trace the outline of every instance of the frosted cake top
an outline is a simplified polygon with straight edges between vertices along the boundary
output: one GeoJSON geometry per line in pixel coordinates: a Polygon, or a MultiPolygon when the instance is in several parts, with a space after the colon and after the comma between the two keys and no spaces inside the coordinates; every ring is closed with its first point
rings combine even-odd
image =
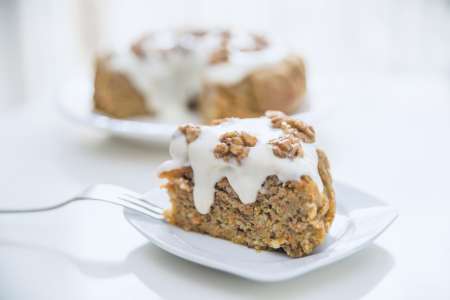
{"type": "Polygon", "coordinates": [[[268,176],[275,175],[283,182],[290,181],[298,181],[302,176],[307,175],[313,180],[322,192],[323,186],[318,170],[318,158],[315,142],[315,133],[313,128],[300,120],[287,116],[280,112],[270,111],[264,117],[243,119],[231,118],[221,120],[214,125],[208,126],[186,125],[180,126],[173,136],[170,146],[170,154],[172,159],[163,163],[160,167],[160,172],[167,171],[188,166],[192,168],[194,181],[193,196],[195,207],[202,214],[208,213],[214,200],[215,184],[225,176],[243,204],[248,204],[256,201],[258,191],[268,176]]]}
{"type": "Polygon", "coordinates": [[[199,30],[167,30],[148,34],[141,38],[129,49],[112,55],[110,61],[111,68],[126,75],[134,87],[138,89],[146,101],[148,107],[158,112],[162,119],[169,119],[176,120],[183,116],[186,112],[188,102],[200,92],[204,81],[232,84],[240,81],[253,71],[259,68],[270,66],[279,62],[289,54],[286,50],[269,43],[267,39],[261,35],[238,31],[216,30],[203,31],[199,30]]]}

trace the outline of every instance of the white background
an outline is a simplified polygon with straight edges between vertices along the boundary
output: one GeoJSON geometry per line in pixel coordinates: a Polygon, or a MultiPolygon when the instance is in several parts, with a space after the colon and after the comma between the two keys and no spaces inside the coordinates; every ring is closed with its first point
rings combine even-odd
{"type": "Polygon", "coordinates": [[[75,204],[60,210],[43,214],[22,216],[0,215],[0,299],[296,299],[450,299],[450,175],[450,1],[420,1],[198,1],[69,1],[46,0],[26,1],[2,0],[0,4],[0,208],[36,206],[55,203],[69,197],[90,184],[104,182],[124,185],[142,192],[159,183],[154,173],[155,167],[168,156],[165,148],[111,137],[64,120],[55,108],[55,94],[63,82],[74,74],[89,70],[89,59],[95,51],[124,45],[143,30],[183,24],[231,25],[271,32],[303,53],[308,63],[310,97],[329,102],[329,110],[317,125],[320,142],[329,155],[334,176],[382,199],[399,209],[400,217],[372,246],[343,261],[291,281],[269,284],[255,283],[192,264],[165,253],[150,244],[127,224],[119,209],[100,204],[75,204]]]}

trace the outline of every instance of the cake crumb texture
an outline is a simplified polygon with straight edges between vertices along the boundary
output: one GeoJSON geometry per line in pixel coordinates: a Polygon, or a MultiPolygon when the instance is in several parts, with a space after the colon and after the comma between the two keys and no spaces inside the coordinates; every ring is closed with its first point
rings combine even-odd
{"type": "Polygon", "coordinates": [[[276,175],[268,176],[258,192],[256,201],[249,204],[242,203],[226,178],[222,178],[215,186],[214,202],[208,214],[200,214],[195,208],[193,198],[193,188],[195,184],[191,167],[185,167],[163,172],[159,176],[168,180],[166,185],[171,201],[172,207],[165,212],[166,219],[171,223],[186,230],[209,234],[216,237],[225,239],[260,250],[281,250],[291,257],[300,257],[310,253],[323,242],[335,216],[335,198],[329,168],[329,163],[324,151],[317,150],[318,158],[318,169],[324,188],[322,193],[314,182],[309,176],[303,176],[297,181],[281,182],[276,175]]]}
{"type": "Polygon", "coordinates": [[[305,66],[302,58],[297,55],[290,55],[276,65],[255,70],[236,84],[226,84],[218,82],[206,82],[204,85],[199,97],[200,101],[200,112],[205,122],[209,123],[216,119],[231,117],[258,117],[262,115],[268,110],[279,110],[289,114],[296,112],[302,104],[306,90],[306,83],[305,66]]]}
{"type": "Polygon", "coordinates": [[[126,118],[132,116],[140,116],[151,115],[153,112],[151,108],[147,106],[145,99],[135,86],[133,86],[128,77],[125,75],[111,69],[108,65],[109,57],[104,57],[97,60],[94,87],[94,108],[95,110],[116,118],[126,118]]]}

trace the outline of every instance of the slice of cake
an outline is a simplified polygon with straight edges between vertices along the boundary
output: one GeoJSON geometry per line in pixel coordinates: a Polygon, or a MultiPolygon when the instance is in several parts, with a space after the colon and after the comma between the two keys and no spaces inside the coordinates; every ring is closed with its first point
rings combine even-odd
{"type": "Polygon", "coordinates": [[[268,109],[279,110],[289,113],[295,112],[302,103],[306,88],[304,62],[298,55],[290,53],[287,49],[273,43],[261,35],[236,31],[216,30],[203,31],[195,30],[169,30],[149,34],[140,39],[125,51],[103,56],[97,58],[94,92],[94,107],[98,111],[117,118],[123,118],[146,115],[151,115],[166,120],[179,120],[193,111],[198,112],[203,120],[207,123],[217,118],[261,116],[268,109]]]}
{"type": "Polygon", "coordinates": [[[170,147],[171,160],[161,164],[160,177],[167,180],[166,186],[171,200],[171,208],[166,213],[166,218],[169,222],[186,230],[204,233],[258,249],[282,249],[288,256],[297,257],[307,255],[323,242],[335,216],[335,201],[328,161],[325,153],[315,147],[315,133],[312,127],[299,120],[287,116],[280,112],[266,112],[266,117],[243,119],[231,118],[221,120],[210,126],[183,125],[174,135],[170,147]]]}

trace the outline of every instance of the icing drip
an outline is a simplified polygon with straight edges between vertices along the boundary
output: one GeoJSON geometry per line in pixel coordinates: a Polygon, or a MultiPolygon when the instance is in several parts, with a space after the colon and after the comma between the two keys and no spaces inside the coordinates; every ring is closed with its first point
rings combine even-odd
{"type": "Polygon", "coordinates": [[[164,163],[160,166],[160,171],[170,170],[186,166],[191,166],[193,170],[194,182],[193,196],[196,209],[203,214],[208,213],[214,200],[215,184],[225,176],[234,190],[245,205],[256,201],[257,193],[268,176],[277,175],[282,182],[299,180],[302,175],[309,175],[321,191],[324,189],[318,171],[318,158],[315,144],[301,143],[304,152],[303,157],[297,157],[293,159],[281,158],[274,155],[269,141],[284,135],[283,130],[271,127],[271,120],[265,117],[249,119],[231,119],[217,126],[201,126],[200,136],[188,144],[184,136],[179,131],[174,134],[170,147],[171,160],[164,163]],[[233,159],[226,161],[215,157],[214,149],[219,142],[220,136],[229,131],[245,132],[257,138],[256,144],[249,149],[248,156],[239,163],[233,159]]]}
{"type": "Polygon", "coordinates": [[[187,47],[189,41],[186,41],[182,44],[175,32],[163,32],[144,40],[140,46],[143,55],[139,56],[131,50],[127,50],[112,57],[110,65],[113,69],[122,73],[126,74],[135,87],[140,91],[147,103],[147,106],[157,111],[159,116],[163,119],[171,119],[175,120],[185,116],[187,109],[187,101],[192,97],[196,95],[200,89],[202,80],[201,76],[203,68],[205,64],[205,58],[199,55],[187,47]]]}

